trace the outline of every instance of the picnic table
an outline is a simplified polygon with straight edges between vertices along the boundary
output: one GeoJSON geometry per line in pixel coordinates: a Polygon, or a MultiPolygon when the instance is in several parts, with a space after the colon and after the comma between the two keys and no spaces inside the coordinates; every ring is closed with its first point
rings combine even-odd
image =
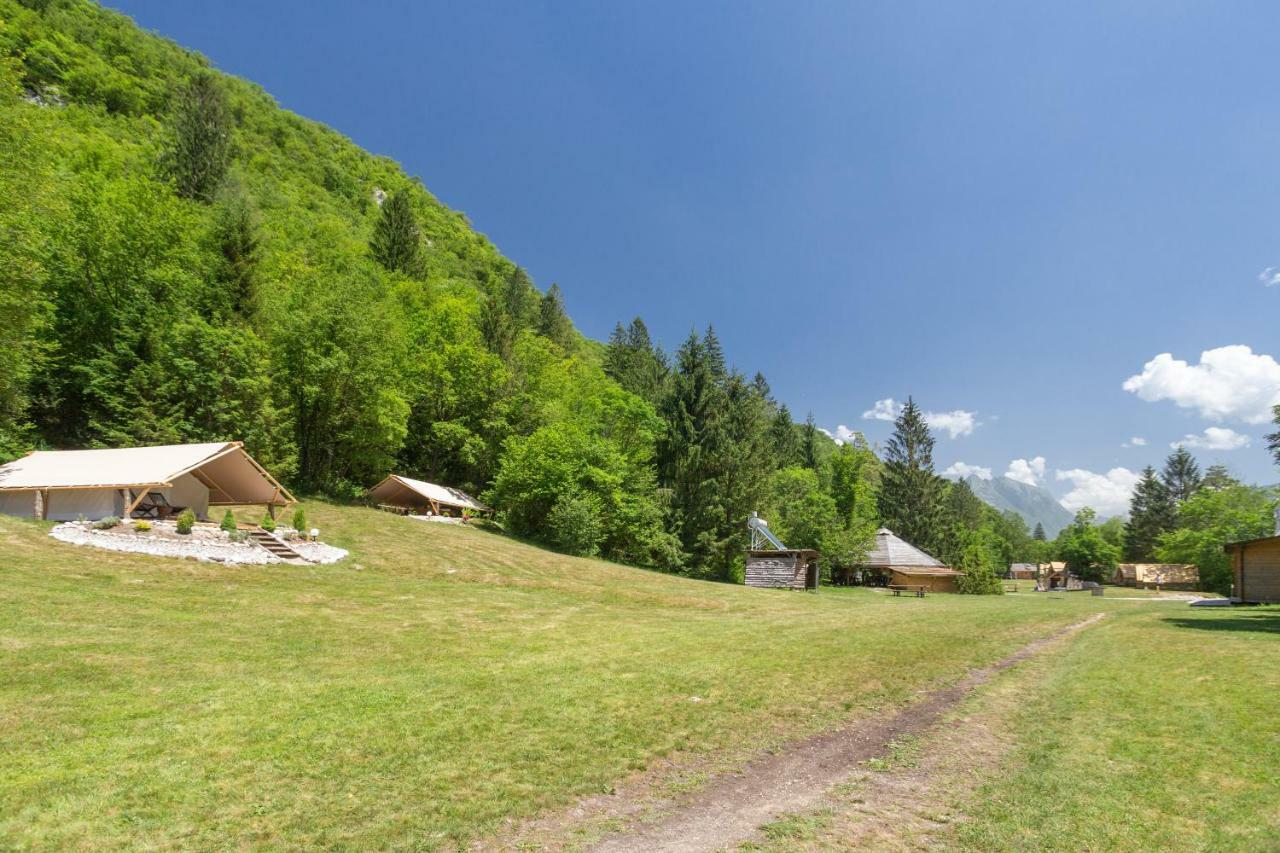
{"type": "Polygon", "coordinates": [[[887,587],[892,591],[894,596],[899,596],[905,592],[913,594],[916,597],[924,598],[926,594],[927,587],[923,585],[896,585],[892,584],[887,587]]]}

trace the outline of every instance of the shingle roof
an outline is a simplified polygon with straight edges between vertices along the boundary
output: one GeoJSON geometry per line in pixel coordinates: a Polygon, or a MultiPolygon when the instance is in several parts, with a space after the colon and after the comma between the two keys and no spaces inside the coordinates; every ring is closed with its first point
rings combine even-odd
{"type": "Polygon", "coordinates": [[[881,528],[876,534],[874,547],[870,550],[863,562],[865,566],[875,568],[888,568],[947,569],[945,565],[935,558],[903,540],[886,528],[881,528]]]}

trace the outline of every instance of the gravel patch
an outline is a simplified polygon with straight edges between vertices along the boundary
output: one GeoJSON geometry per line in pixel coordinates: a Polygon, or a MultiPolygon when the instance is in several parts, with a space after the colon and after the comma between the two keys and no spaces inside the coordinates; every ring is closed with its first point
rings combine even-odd
{"type": "MultiPolygon", "coordinates": [[[[67,522],[54,527],[49,535],[62,542],[114,551],[180,558],[191,558],[204,562],[257,565],[287,562],[250,541],[233,541],[227,532],[214,525],[197,525],[190,534],[177,534],[174,522],[153,520],[151,531],[137,531],[132,522],[123,522],[119,526],[105,530],[94,529],[89,522],[67,522]]],[[[318,542],[288,541],[278,537],[310,562],[323,564],[334,563],[348,555],[348,551],[318,542]]]]}

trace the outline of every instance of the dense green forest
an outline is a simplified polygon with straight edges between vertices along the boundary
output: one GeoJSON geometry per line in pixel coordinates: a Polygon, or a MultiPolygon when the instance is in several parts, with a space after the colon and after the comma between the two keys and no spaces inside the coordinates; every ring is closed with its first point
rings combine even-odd
{"type": "Polygon", "coordinates": [[[750,376],[730,366],[712,329],[694,333],[672,354],[655,345],[641,319],[619,326],[605,345],[576,332],[557,285],[543,289],[393,161],[368,154],[328,128],[280,109],[260,87],[213,70],[205,59],[85,0],[0,0],[0,459],[37,447],[83,447],[237,439],[289,484],[310,493],[353,499],[391,470],[468,489],[494,503],[507,530],[562,550],[723,580],[739,579],[747,514],[759,509],[790,547],[818,547],[831,569],[855,564],[882,523],[966,572],[966,592],[997,592],[996,574],[1007,562],[1067,554],[1072,561],[1114,562],[1121,548],[1142,555],[1186,553],[1195,543],[1168,535],[1194,527],[1198,493],[1178,494],[1151,530],[1126,533],[1084,514],[1053,543],[1042,542],[1015,513],[996,513],[963,484],[945,481],[932,468],[933,438],[914,402],[905,408],[882,458],[861,439],[838,445],[812,422],[796,423],[760,374],[750,376]]]}

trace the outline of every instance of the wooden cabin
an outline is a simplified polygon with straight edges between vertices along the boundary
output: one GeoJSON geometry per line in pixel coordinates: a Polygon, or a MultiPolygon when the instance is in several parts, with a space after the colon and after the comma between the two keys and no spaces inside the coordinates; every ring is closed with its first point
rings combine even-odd
{"type": "Polygon", "coordinates": [[[1199,586],[1198,568],[1194,565],[1181,564],[1129,563],[1120,563],[1112,579],[1113,584],[1139,588],[1152,588],[1193,590],[1199,586]]]}
{"type": "Polygon", "coordinates": [[[1006,578],[1016,580],[1037,580],[1039,573],[1039,564],[1035,563],[1012,563],[1006,573],[1006,578]]]}
{"type": "Polygon", "coordinates": [[[906,542],[886,528],[881,528],[876,534],[874,546],[858,569],[864,577],[864,581],[873,585],[890,586],[905,586],[924,589],[933,592],[955,592],[957,578],[961,573],[945,565],[934,557],[906,542]]]}
{"type": "Polygon", "coordinates": [[[489,515],[492,510],[461,490],[394,474],[389,476],[368,491],[367,498],[381,508],[403,513],[444,516],[489,515]]]}
{"type": "Polygon", "coordinates": [[[817,551],[805,549],[785,549],[781,550],[749,550],[746,557],[745,570],[745,584],[752,587],[802,590],[818,588],[819,582],[818,560],[821,555],[817,551]]]}
{"type": "Polygon", "coordinates": [[[1233,576],[1232,599],[1245,603],[1280,603],[1280,535],[1265,537],[1226,545],[1225,549],[1230,557],[1233,576]]]}
{"type": "Polygon", "coordinates": [[[208,443],[105,449],[36,451],[0,467],[0,512],[32,518],[59,520],[144,517],[160,518],[189,508],[200,520],[207,520],[211,506],[262,505],[270,513],[296,502],[292,495],[245,451],[241,442],[208,443]]]}

